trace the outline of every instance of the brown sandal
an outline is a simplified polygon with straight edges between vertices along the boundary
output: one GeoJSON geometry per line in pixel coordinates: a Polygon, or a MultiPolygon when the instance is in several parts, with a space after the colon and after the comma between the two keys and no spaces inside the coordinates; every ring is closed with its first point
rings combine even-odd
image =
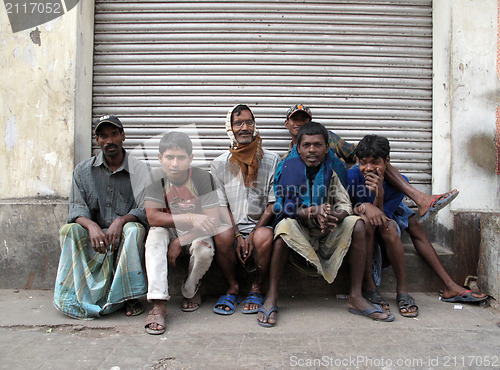
{"type": "Polygon", "coordinates": [[[159,310],[155,311],[154,307],[151,311],[149,311],[148,315],[145,322],[145,330],[148,334],[155,335],[159,335],[164,333],[166,329],[166,316],[159,310]],[[159,325],[163,327],[162,329],[152,329],[149,327],[151,324],[155,324],[159,325]]]}

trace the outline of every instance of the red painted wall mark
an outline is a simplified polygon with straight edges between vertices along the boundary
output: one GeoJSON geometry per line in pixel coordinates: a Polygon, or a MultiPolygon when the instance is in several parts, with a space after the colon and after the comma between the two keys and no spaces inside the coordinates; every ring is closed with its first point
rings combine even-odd
{"type": "Polygon", "coordinates": [[[496,133],[495,137],[496,157],[496,165],[495,167],[497,176],[498,175],[500,175],[500,106],[497,106],[496,113],[496,133]]]}

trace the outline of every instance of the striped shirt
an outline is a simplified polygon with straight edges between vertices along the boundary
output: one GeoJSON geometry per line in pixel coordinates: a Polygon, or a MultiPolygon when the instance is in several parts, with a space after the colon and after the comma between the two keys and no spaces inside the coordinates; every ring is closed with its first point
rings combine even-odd
{"type": "Polygon", "coordinates": [[[217,186],[217,190],[221,206],[228,206],[241,233],[249,233],[255,226],[264,212],[268,204],[275,202],[275,198],[273,186],[275,170],[280,157],[276,154],[264,149],[264,155],[259,164],[257,183],[255,187],[245,187],[241,173],[235,177],[227,166],[235,164],[229,161],[231,154],[228,152],[216,158],[211,165],[211,173],[217,186]]]}

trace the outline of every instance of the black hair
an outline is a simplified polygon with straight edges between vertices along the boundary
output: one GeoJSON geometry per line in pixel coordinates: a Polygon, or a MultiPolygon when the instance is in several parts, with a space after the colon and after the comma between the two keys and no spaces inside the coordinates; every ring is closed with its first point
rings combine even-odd
{"type": "Polygon", "coordinates": [[[373,157],[374,159],[381,158],[385,160],[390,154],[390,145],[388,139],[384,137],[376,135],[366,135],[358,144],[355,150],[355,154],[359,159],[363,159],[369,157],[373,157]]]}
{"type": "Polygon", "coordinates": [[[298,145],[300,145],[302,138],[303,135],[321,135],[323,136],[325,140],[325,144],[328,146],[329,137],[327,129],[321,124],[317,122],[313,121],[309,121],[309,122],[303,124],[299,129],[297,136],[297,141],[298,145]]]}
{"type": "Polygon", "coordinates": [[[246,105],[242,104],[238,104],[233,110],[231,116],[231,125],[233,122],[235,114],[237,116],[239,116],[242,111],[246,110],[250,111],[253,120],[255,120],[253,113],[250,108],[246,105]]]}
{"type": "Polygon", "coordinates": [[[182,132],[174,131],[165,134],[160,141],[159,146],[159,150],[160,154],[164,154],[165,150],[175,148],[184,149],[188,155],[192,155],[192,143],[188,135],[182,132]]]}

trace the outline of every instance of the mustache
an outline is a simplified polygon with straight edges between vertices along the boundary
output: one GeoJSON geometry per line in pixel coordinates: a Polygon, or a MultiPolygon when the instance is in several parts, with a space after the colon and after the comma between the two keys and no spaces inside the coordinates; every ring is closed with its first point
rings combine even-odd
{"type": "Polygon", "coordinates": [[[242,134],[252,134],[252,131],[246,130],[245,131],[241,131],[239,132],[240,136],[242,134]]]}
{"type": "Polygon", "coordinates": [[[117,148],[117,145],[113,144],[108,144],[104,146],[104,149],[115,148],[117,148]]]}

